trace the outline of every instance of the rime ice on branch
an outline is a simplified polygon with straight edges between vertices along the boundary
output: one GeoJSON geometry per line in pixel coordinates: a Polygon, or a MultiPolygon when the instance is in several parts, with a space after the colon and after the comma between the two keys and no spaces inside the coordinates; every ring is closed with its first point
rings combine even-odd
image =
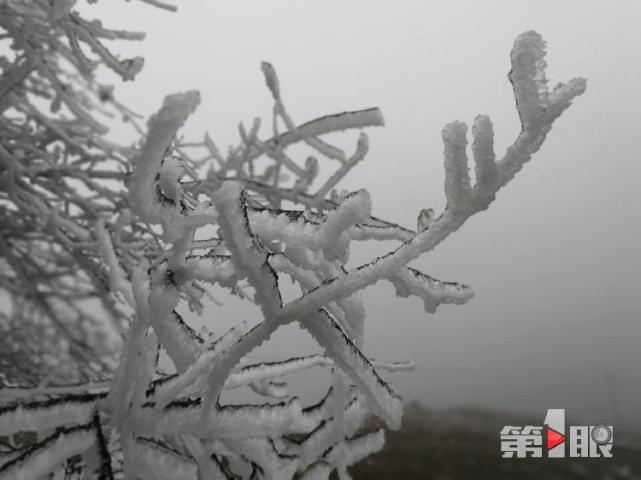
{"type": "MultiPolygon", "coordinates": [[[[239,126],[241,142],[223,155],[208,134],[201,142],[187,142],[176,134],[200,101],[197,92],[170,95],[150,121],[139,148],[108,148],[98,126],[78,104],[67,105],[80,123],[72,125],[34,113],[34,106],[16,90],[21,83],[32,89],[45,76],[61,102],[71,102],[36,54],[30,50],[15,61],[0,84],[0,91],[9,91],[9,108],[37,121],[36,142],[32,143],[3,115],[1,155],[4,200],[11,205],[3,215],[12,220],[13,233],[0,241],[2,256],[14,274],[29,279],[39,272],[25,259],[27,240],[15,233],[27,228],[18,218],[23,214],[36,218],[40,239],[52,238],[65,248],[40,251],[54,256],[62,279],[62,258],[73,258],[87,275],[123,338],[115,365],[72,385],[28,385],[30,378],[0,390],[0,436],[11,437],[21,432],[36,432],[39,440],[24,448],[9,440],[0,471],[0,479],[31,478],[71,465],[87,478],[166,479],[284,478],[327,479],[335,470],[341,479],[350,478],[346,468],[384,447],[384,432],[367,430],[368,419],[376,415],[391,428],[399,428],[403,409],[400,398],[378,373],[412,368],[411,363],[374,361],[363,353],[365,309],[357,293],[380,280],[390,281],[400,297],[417,296],[431,314],[442,304],[463,304],[473,296],[469,286],[438,280],[407,265],[436,246],[494,200],[499,189],[506,185],[541,146],[555,119],[585,90],[585,79],[575,79],[549,90],[545,76],[545,45],[538,33],[526,32],[515,40],[510,76],[523,129],[499,161],[494,152],[492,124],[488,116],[477,116],[471,132],[476,183],[469,178],[468,126],[458,121],[443,128],[446,209],[438,216],[429,208],[419,212],[416,231],[372,216],[375,204],[365,190],[338,195],[334,188],[369,151],[369,141],[362,129],[384,124],[379,109],[339,113],[298,125],[286,110],[281,85],[271,64],[262,63],[262,71],[274,101],[272,133],[261,139],[261,121],[239,126]],[[185,306],[200,313],[210,285],[218,285],[257,305],[262,316],[252,328],[242,323],[219,335],[194,331],[179,313],[185,306]],[[323,353],[265,363],[249,363],[248,356],[280,328],[295,321],[314,337],[323,353]],[[290,393],[285,376],[315,367],[332,369],[332,386],[318,404],[306,407],[290,393]],[[396,241],[394,250],[352,270],[345,266],[358,241],[396,241]],[[246,387],[266,399],[264,404],[221,405],[221,392],[246,387]],[[322,139],[325,134],[346,130],[360,130],[352,154],[322,139]],[[284,303],[278,282],[286,274],[300,289],[300,297],[284,303]],[[90,191],[85,197],[68,183],[63,191],[47,180],[51,176],[84,182],[90,191]],[[286,147],[303,142],[312,152],[305,160],[292,158],[286,147]],[[48,152],[47,135],[62,140],[68,152],[48,152]],[[171,374],[158,367],[159,351],[165,351],[175,367],[171,374]],[[334,168],[322,185],[316,186],[319,168],[334,168]],[[62,200],[44,200],[41,189],[49,189],[62,200]],[[101,154],[77,145],[90,139],[101,154]],[[120,182],[121,193],[104,181],[120,182]],[[79,124],[89,131],[77,134],[79,124]]],[[[9,2],[0,8],[12,8],[28,28],[39,29],[45,22],[68,41],[59,50],[84,75],[94,67],[81,49],[84,44],[124,79],[131,78],[142,62],[119,60],[103,48],[96,37],[137,38],[84,20],[70,10],[74,2],[54,1],[51,7],[31,7],[21,2],[9,2]]],[[[217,330],[215,320],[207,323],[208,330],[217,330]]]]}

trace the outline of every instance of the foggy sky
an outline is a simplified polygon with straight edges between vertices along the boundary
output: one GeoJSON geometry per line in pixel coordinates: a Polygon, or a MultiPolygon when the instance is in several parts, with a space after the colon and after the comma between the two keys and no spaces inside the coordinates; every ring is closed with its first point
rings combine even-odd
{"type": "MultiPolygon", "coordinates": [[[[641,122],[641,3],[635,0],[606,2],[580,0],[546,1],[298,1],[294,0],[210,1],[184,0],[175,14],[157,10],[140,2],[102,2],[85,10],[103,19],[105,25],[147,31],[148,37],[142,44],[120,45],[117,50],[146,56],[146,66],[134,83],[119,84],[116,93],[125,104],[146,115],[158,108],[165,93],[200,88],[203,101],[184,133],[198,139],[206,129],[220,146],[238,143],[237,122],[249,125],[255,116],[263,117],[268,135],[271,102],[258,65],[266,59],[276,66],[289,113],[300,123],[324,114],[376,106],[383,110],[387,127],[370,130],[370,155],[341,185],[347,189],[367,188],[373,196],[373,214],[414,228],[419,209],[432,206],[438,213],[444,206],[441,127],[454,119],[472,123],[476,114],[489,114],[494,123],[498,156],[518,135],[519,123],[507,74],[512,41],[521,31],[536,29],[547,41],[550,85],[578,76],[588,77],[588,91],[559,119],[541,150],[508,187],[501,191],[489,210],[476,216],[415,266],[436,278],[472,284],[477,296],[465,306],[442,306],[433,316],[425,312],[419,299],[396,299],[391,286],[379,284],[362,294],[367,306],[366,353],[380,359],[415,359],[417,371],[392,375],[391,382],[406,399],[419,398],[429,406],[476,405],[528,411],[543,417],[546,408],[566,408],[570,417],[624,426],[612,411],[618,409],[625,425],[641,426],[641,390],[640,209],[641,149],[639,141],[641,122]],[[614,392],[607,388],[606,376],[611,375],[614,392]]],[[[212,307],[204,317],[214,331],[228,320],[258,320],[256,310],[229,300],[224,309],[212,307]]],[[[300,351],[313,344],[291,327],[274,337],[266,355],[300,351]]],[[[361,264],[382,251],[377,245],[353,252],[352,265],[361,264]]],[[[355,144],[355,136],[346,136],[347,145],[355,144]]]]}

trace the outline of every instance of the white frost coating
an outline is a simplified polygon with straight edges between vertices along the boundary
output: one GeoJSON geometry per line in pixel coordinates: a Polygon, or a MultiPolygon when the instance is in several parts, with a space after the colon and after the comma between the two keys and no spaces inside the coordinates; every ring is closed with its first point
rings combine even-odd
{"type": "MultiPolygon", "coordinates": [[[[412,362],[379,362],[363,356],[365,309],[358,292],[382,279],[393,283],[399,296],[418,296],[431,313],[441,304],[463,304],[473,296],[469,286],[440,281],[407,266],[418,256],[435,248],[474,214],[487,208],[496,196],[541,146],[555,119],[585,90],[585,80],[575,79],[550,91],[545,76],[545,44],[537,33],[528,32],[515,39],[510,76],[523,129],[502,159],[495,159],[493,126],[488,116],[478,115],[473,124],[471,152],[475,165],[475,185],[469,175],[467,126],[457,121],[444,127],[446,210],[438,214],[427,208],[420,211],[415,231],[371,216],[371,201],[367,192],[337,191],[338,183],[369,153],[369,137],[361,131],[352,156],[320,137],[337,131],[383,125],[379,109],[344,112],[296,125],[286,110],[278,77],[270,63],[261,65],[274,102],[271,138],[262,141],[261,122],[255,118],[250,129],[239,126],[241,142],[223,154],[207,134],[202,142],[188,143],[175,134],[200,101],[196,92],[169,96],[158,113],[150,119],[148,132],[128,179],[130,215],[122,215],[114,221],[106,217],[95,225],[79,218],[96,218],[77,203],[84,216],[69,215],[24,192],[17,201],[31,214],[47,216],[67,237],[65,247],[74,252],[79,239],[95,264],[101,279],[109,279],[108,292],[100,299],[123,302],[109,293],[120,291],[135,310],[135,319],[119,318],[122,326],[130,324],[112,381],[93,389],[87,385],[32,388],[34,399],[47,395],[54,400],[27,403],[28,394],[21,394],[18,407],[0,407],[0,431],[45,430],[67,425],[85,425],[93,415],[92,428],[110,422],[109,448],[101,441],[85,456],[92,469],[106,460],[121,465],[126,479],[223,478],[349,478],[348,466],[383,447],[382,431],[353,437],[366,429],[372,414],[381,418],[392,428],[399,428],[403,409],[399,398],[376,372],[412,369],[412,362]],[[332,369],[332,387],[318,404],[304,408],[296,398],[277,404],[221,406],[222,390],[243,387],[270,398],[289,398],[285,376],[315,367],[332,369]],[[262,310],[258,325],[245,332],[244,325],[217,337],[220,310],[216,308],[200,336],[178,315],[186,308],[203,313],[211,284],[228,289],[239,299],[253,301],[262,310]],[[245,358],[283,326],[295,322],[311,333],[325,354],[254,364],[245,358]],[[395,250],[349,271],[347,262],[352,241],[394,241],[395,250]],[[289,276],[302,295],[283,307],[277,274],[289,276]],[[159,348],[168,354],[176,370],[175,375],[158,369],[159,348]],[[314,151],[299,160],[286,147],[302,142],[314,151]],[[329,160],[337,168],[319,175],[320,167],[329,160]],[[204,178],[201,174],[205,164],[211,167],[204,178]],[[192,149],[203,149],[202,157],[192,149]]],[[[76,38],[69,47],[78,56],[78,39],[86,38],[73,28],[65,1],[55,6],[58,26],[76,38]]],[[[60,96],[77,119],[95,132],[102,127],[68,95],[60,96]]],[[[49,128],[80,151],[82,146],[63,125],[48,123],[49,128]]],[[[0,163],[26,164],[19,155],[0,145],[0,163]]],[[[139,65],[126,65],[107,57],[113,69],[126,76],[139,65]]],[[[91,140],[100,150],[109,144],[96,135],[91,140]]],[[[121,172],[104,171],[105,179],[122,178],[121,172]]],[[[24,459],[25,468],[43,469],[41,464],[24,459]]],[[[26,60],[14,73],[27,72],[32,64],[26,60]]],[[[84,23],[81,28],[97,32],[101,27],[84,23]]],[[[117,150],[127,162],[132,150],[117,150]]],[[[0,471],[18,468],[18,463],[8,463],[0,471]]],[[[78,64],[91,71],[89,63],[77,57],[78,64]]],[[[117,304],[116,313],[132,310],[117,304]]],[[[0,93],[6,90],[6,81],[0,80],[0,93]]]]}
{"type": "Polygon", "coordinates": [[[226,383],[226,388],[233,388],[249,384],[253,382],[279,377],[306,370],[317,366],[326,367],[331,366],[333,363],[330,358],[320,355],[310,355],[312,356],[294,358],[279,362],[268,362],[245,366],[240,370],[231,374],[226,383]]]}
{"type": "Polygon", "coordinates": [[[362,241],[367,240],[376,240],[380,241],[389,240],[394,240],[404,242],[411,240],[416,232],[396,225],[386,224],[388,225],[383,225],[367,223],[358,225],[350,229],[349,233],[351,240],[358,240],[362,241]]]}
{"type": "Polygon", "coordinates": [[[134,374],[136,379],[131,398],[132,406],[137,407],[146,402],[146,392],[149,385],[153,380],[156,370],[159,352],[158,347],[158,341],[154,332],[150,329],[148,329],[145,336],[142,340],[139,352],[138,360],[135,364],[135,369],[134,374]]]}
{"type": "Polygon", "coordinates": [[[281,307],[281,302],[277,276],[267,261],[267,254],[260,249],[249,228],[249,222],[247,218],[241,186],[238,182],[227,182],[213,194],[219,215],[219,223],[224,234],[226,245],[232,253],[232,261],[237,270],[245,275],[256,291],[255,297],[257,302],[260,306],[266,319],[273,319],[281,307]]]}
{"type": "Polygon", "coordinates": [[[282,399],[289,396],[289,390],[286,382],[277,382],[267,379],[262,379],[257,381],[249,383],[248,385],[256,394],[276,399],[282,399]]]}
{"type": "MultiPolygon", "coordinates": [[[[261,68],[265,77],[266,83],[275,101],[274,109],[274,113],[279,115],[290,132],[297,133],[297,126],[287,112],[281,98],[280,87],[276,72],[272,65],[267,62],[261,62],[261,68]]],[[[340,149],[324,142],[320,139],[315,137],[303,137],[302,139],[306,144],[315,149],[320,153],[328,158],[345,161],[345,153],[340,149]]]]}
{"type": "Polygon", "coordinates": [[[180,200],[176,199],[168,202],[162,200],[162,193],[158,191],[158,178],[163,162],[177,131],[183,124],[189,115],[194,112],[200,101],[200,94],[196,91],[192,91],[182,94],[176,94],[166,97],[162,108],[149,119],[147,137],[135,166],[129,189],[132,210],[147,222],[169,224],[180,212],[180,200]]]}
{"type": "MultiPolygon", "coordinates": [[[[448,209],[425,230],[416,234],[412,239],[388,254],[332,280],[283,307],[283,315],[297,317],[305,311],[321,308],[330,301],[347,296],[393,274],[423,253],[430,251],[451,234],[460,228],[470,216],[488,207],[498,190],[506,185],[540,147],[551,127],[554,119],[571,104],[571,99],[583,92],[585,88],[585,79],[572,80],[547,115],[538,116],[540,122],[524,121],[523,128],[516,141],[496,165],[499,173],[494,189],[481,195],[470,193],[466,156],[462,150],[467,141],[462,137],[467,128],[459,122],[450,125],[444,129],[443,135],[446,146],[446,169],[446,194],[448,198],[448,209]]],[[[532,40],[530,35],[517,38],[512,56],[513,68],[510,78],[513,84],[519,110],[526,110],[522,117],[528,117],[527,109],[540,100],[541,76],[538,70],[541,64],[540,52],[542,47],[532,40]]]]}
{"type": "Polygon", "coordinates": [[[321,461],[316,463],[312,466],[307,469],[301,477],[301,480],[328,480],[331,473],[334,469],[333,465],[330,464],[324,461],[321,461]]]}
{"type": "Polygon", "coordinates": [[[422,231],[427,229],[434,219],[434,211],[430,207],[426,209],[422,209],[419,213],[417,221],[417,231],[422,231]]]}
{"type": "Polygon", "coordinates": [[[195,459],[198,467],[198,478],[210,480],[225,480],[227,477],[217,459],[208,452],[208,447],[196,437],[189,435],[187,435],[182,437],[187,448],[195,459]]]}
{"type": "Polygon", "coordinates": [[[49,16],[51,20],[56,21],[69,14],[71,10],[76,4],[77,0],[54,0],[51,4],[51,8],[49,16]]]}
{"type": "Polygon", "coordinates": [[[423,300],[425,310],[430,313],[434,313],[440,304],[463,304],[470,300],[474,294],[470,287],[454,282],[443,282],[426,275],[419,271],[408,267],[402,269],[395,275],[388,280],[394,285],[397,295],[401,297],[406,297],[413,295],[417,296],[423,300]]]}
{"type": "MultiPolygon", "coordinates": [[[[276,144],[284,148],[294,143],[310,138],[314,138],[326,134],[352,129],[358,129],[376,126],[384,126],[384,121],[382,113],[378,108],[373,108],[365,110],[339,113],[339,114],[325,116],[298,126],[295,131],[289,131],[273,138],[266,143],[269,145],[276,144]]],[[[254,150],[249,154],[249,159],[257,158],[263,153],[258,150],[254,150]]]]}
{"type": "Polygon", "coordinates": [[[261,439],[250,438],[248,439],[226,439],[224,443],[233,450],[242,454],[243,457],[260,466],[266,479],[275,480],[282,478],[293,478],[299,467],[299,459],[295,456],[283,454],[277,451],[276,447],[272,439],[261,439]]]}
{"type": "Polygon", "coordinates": [[[226,407],[215,412],[207,428],[204,432],[210,434],[214,434],[223,438],[228,437],[249,438],[262,437],[277,438],[300,431],[304,423],[301,403],[296,397],[285,404],[241,407],[226,407]]]}
{"type": "Polygon", "coordinates": [[[93,414],[97,407],[96,403],[100,396],[94,395],[71,395],[63,400],[45,401],[0,408],[0,434],[5,435],[28,431],[49,430],[64,426],[84,424],[90,421],[93,414]]]}
{"type": "Polygon", "coordinates": [[[310,317],[302,326],[311,333],[318,342],[335,361],[337,366],[344,370],[359,387],[367,399],[370,407],[374,413],[384,419],[389,428],[394,429],[400,428],[402,413],[402,403],[400,398],[378,375],[371,364],[358,348],[345,334],[339,325],[324,310],[310,317]]]}
{"type": "Polygon", "coordinates": [[[512,69],[509,75],[513,87],[521,122],[525,128],[532,126],[541,120],[548,102],[548,90],[545,69],[547,65],[545,58],[545,43],[539,33],[532,31],[520,34],[516,39],[511,53],[512,69]]]}
{"type": "Polygon", "coordinates": [[[523,129],[517,140],[508,150],[504,158],[497,162],[501,174],[501,186],[508,182],[522,167],[540,147],[556,118],[571,105],[571,101],[585,91],[587,81],[582,78],[571,79],[567,84],[561,84],[550,93],[548,89],[545,73],[545,43],[538,33],[531,31],[519,35],[515,41],[511,56],[512,68],[509,77],[512,84],[523,129]]]}
{"type": "MultiPolygon", "coordinates": [[[[256,209],[248,208],[247,211],[251,229],[254,234],[265,241],[279,240],[285,242],[289,247],[298,246],[316,250],[322,248],[321,238],[318,233],[327,215],[314,215],[314,218],[309,218],[301,212],[281,210],[275,211],[268,209],[256,209]]],[[[396,225],[370,218],[366,222],[355,225],[346,230],[350,239],[359,241],[374,240],[382,241],[387,240],[393,240],[404,242],[411,240],[416,232],[396,225]]]]}
{"type": "MultiPolygon", "coordinates": [[[[307,290],[311,289],[317,286],[321,281],[318,274],[309,263],[297,257],[297,263],[294,263],[287,254],[271,254],[268,260],[270,264],[276,271],[285,273],[291,277],[293,281],[299,283],[302,289],[307,290]],[[305,267],[301,267],[299,263],[305,263],[305,267]]],[[[289,248],[287,253],[291,253],[291,248],[289,248]]]]}
{"type": "MultiPolygon", "coordinates": [[[[316,367],[330,367],[335,364],[331,357],[320,355],[311,355],[304,357],[298,357],[278,362],[267,362],[250,365],[245,366],[238,371],[230,374],[224,388],[231,389],[269,379],[277,378],[296,373],[316,367]]],[[[386,362],[370,359],[370,362],[374,368],[378,370],[395,371],[405,371],[412,370],[414,366],[413,362],[386,362]]]]}
{"type": "Polygon", "coordinates": [[[491,194],[494,190],[498,175],[497,168],[495,162],[495,156],[493,143],[494,135],[493,126],[491,121],[488,116],[480,115],[475,119],[472,131],[474,140],[472,146],[473,155],[475,163],[476,190],[480,195],[491,194]]]}
{"type": "Polygon", "coordinates": [[[366,316],[365,306],[362,300],[361,300],[357,294],[341,299],[335,302],[342,310],[344,319],[343,322],[352,337],[354,342],[359,348],[362,346],[364,339],[364,327],[366,316]]]}
{"type": "Polygon", "coordinates": [[[135,453],[137,460],[137,467],[135,474],[145,480],[157,480],[196,479],[198,471],[196,463],[193,459],[179,453],[156,443],[143,439],[136,442],[135,453]]]}
{"type": "Polygon", "coordinates": [[[370,218],[371,204],[371,200],[368,192],[364,190],[360,190],[348,196],[336,209],[330,213],[320,227],[317,233],[319,242],[324,255],[330,261],[338,259],[344,264],[347,259],[347,249],[350,238],[345,232],[351,227],[357,224],[365,222],[370,218]]]}
{"type": "Polygon", "coordinates": [[[208,380],[210,384],[206,393],[204,401],[205,407],[202,412],[202,418],[207,419],[211,412],[211,409],[223,388],[224,383],[234,368],[240,361],[245,356],[268,340],[273,333],[279,326],[276,322],[265,322],[265,321],[244,334],[242,338],[221,355],[221,359],[212,371],[208,380]]]}
{"type": "Polygon", "coordinates": [[[398,371],[410,371],[416,368],[414,361],[408,361],[388,362],[376,360],[370,360],[375,369],[387,371],[391,372],[398,371]]]}
{"type": "Polygon", "coordinates": [[[202,389],[202,387],[210,373],[215,366],[222,352],[223,352],[240,339],[241,333],[238,329],[232,328],[218,339],[215,343],[207,348],[194,363],[191,364],[186,371],[173,380],[170,385],[157,395],[156,400],[158,410],[164,409],[167,404],[182,394],[184,390],[188,389],[197,392],[202,389]]]}
{"type": "MultiPolygon", "coordinates": [[[[301,466],[305,468],[313,463],[336,442],[334,438],[335,433],[334,426],[336,419],[330,417],[322,420],[319,425],[302,439],[298,441],[288,441],[286,451],[296,455],[300,458],[301,466]]],[[[362,426],[368,417],[370,413],[361,395],[348,403],[341,420],[344,437],[352,437],[362,426]]]]}
{"type": "Polygon", "coordinates": [[[303,246],[316,249],[320,248],[317,237],[318,225],[311,222],[306,222],[304,218],[299,215],[295,218],[288,217],[288,212],[277,213],[266,209],[258,211],[247,211],[251,229],[258,236],[266,241],[275,240],[281,240],[292,246],[303,246]]]}
{"type": "Polygon", "coordinates": [[[384,430],[381,429],[375,432],[367,434],[345,441],[341,449],[334,447],[326,456],[326,460],[334,464],[338,458],[342,459],[343,466],[349,466],[362,460],[370,455],[379,451],[384,447],[385,441],[384,430]]]}
{"type": "Polygon", "coordinates": [[[571,80],[566,84],[561,83],[557,84],[553,90],[549,93],[548,100],[549,101],[547,110],[549,117],[553,120],[563,113],[563,111],[569,107],[573,99],[583,93],[586,87],[586,80],[582,78],[576,78],[571,80]]]}
{"type": "Polygon", "coordinates": [[[121,267],[113,247],[110,236],[105,226],[104,220],[100,219],[95,224],[95,233],[102,253],[107,264],[110,277],[110,287],[112,292],[120,292],[125,298],[129,304],[133,306],[135,304],[131,288],[129,283],[125,277],[125,273],[121,267]]]}
{"type": "Polygon", "coordinates": [[[341,168],[336,171],[314,195],[317,202],[321,201],[342,179],[345,175],[361,161],[363,160],[369,151],[369,140],[367,135],[363,132],[360,133],[356,150],[352,156],[345,161],[341,168]]]}
{"type": "Polygon", "coordinates": [[[111,406],[112,412],[112,422],[116,423],[123,419],[126,411],[129,407],[134,389],[138,389],[137,393],[146,386],[137,377],[136,373],[135,362],[140,353],[140,348],[143,344],[143,337],[149,326],[149,311],[147,297],[147,287],[142,270],[138,267],[132,274],[131,290],[136,310],[136,315],[124,340],[123,350],[118,367],[114,373],[110,386],[107,401],[111,406]]]}
{"type": "MultiPolygon", "coordinates": [[[[281,254],[274,254],[269,257],[269,263],[276,271],[285,273],[291,276],[292,280],[300,285],[302,291],[309,291],[321,284],[323,277],[316,272],[320,270],[331,275],[336,275],[339,271],[333,264],[319,257],[314,261],[309,260],[303,251],[298,252],[290,246],[287,250],[285,255],[281,254]]],[[[330,302],[326,307],[328,311],[338,319],[340,324],[347,330],[350,337],[359,345],[362,337],[362,328],[365,316],[364,307],[359,299],[354,295],[335,302],[330,302]]]]}
{"type": "Polygon", "coordinates": [[[179,159],[173,155],[169,157],[166,157],[159,172],[158,185],[165,196],[171,200],[176,201],[180,201],[180,191],[181,189],[179,180],[183,174],[184,170],[179,159]]]}
{"type": "Polygon", "coordinates": [[[179,292],[171,282],[171,278],[165,278],[168,284],[156,286],[149,295],[150,315],[150,322],[160,341],[175,364],[179,372],[185,371],[199,357],[202,350],[202,346],[196,333],[186,325],[182,318],[174,309],[179,300],[179,292]]]}
{"type": "Polygon", "coordinates": [[[217,283],[223,286],[230,287],[234,286],[241,278],[241,276],[234,266],[230,258],[226,256],[219,256],[215,257],[188,257],[185,262],[185,267],[195,279],[201,280],[213,284],[217,283]]]}
{"type": "Polygon", "coordinates": [[[162,415],[158,416],[151,405],[140,410],[137,415],[132,421],[132,426],[141,433],[152,434],[193,434],[205,437],[212,436],[223,438],[279,437],[283,435],[298,432],[304,425],[304,421],[301,403],[295,398],[286,403],[276,404],[230,406],[220,407],[216,406],[208,410],[203,407],[199,402],[188,402],[176,401],[165,408],[162,415]],[[203,416],[206,411],[208,415],[203,416]]]}
{"type": "Polygon", "coordinates": [[[280,87],[276,72],[272,65],[268,62],[263,61],[261,64],[261,69],[263,73],[267,86],[275,100],[280,100],[280,87]]]}
{"type": "Polygon", "coordinates": [[[59,432],[48,438],[34,450],[30,451],[8,463],[0,466],[0,480],[31,480],[42,478],[67,459],[92,447],[96,440],[96,436],[94,431],[85,427],[80,427],[59,432]]]}
{"type": "Polygon", "coordinates": [[[448,209],[454,211],[461,209],[471,190],[467,156],[466,152],[467,142],[467,126],[461,122],[454,122],[445,126],[442,131],[442,138],[445,146],[444,155],[445,159],[444,163],[445,173],[445,192],[448,209]]]}
{"type": "Polygon", "coordinates": [[[133,400],[133,396],[138,379],[137,373],[137,363],[140,359],[144,345],[144,338],[148,325],[143,317],[139,316],[134,321],[130,329],[126,338],[120,363],[114,375],[107,400],[111,404],[112,412],[112,422],[117,423],[122,421],[133,400]]]}

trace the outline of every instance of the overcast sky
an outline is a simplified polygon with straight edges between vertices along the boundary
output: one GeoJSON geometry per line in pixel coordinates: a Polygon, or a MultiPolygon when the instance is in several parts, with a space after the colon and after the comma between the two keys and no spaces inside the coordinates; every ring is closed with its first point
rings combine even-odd
{"type": "MultiPolygon", "coordinates": [[[[534,28],[548,41],[548,77],[552,85],[575,76],[588,77],[588,90],[556,123],[543,148],[491,206],[415,265],[437,278],[469,283],[477,295],[467,306],[442,306],[434,316],[425,313],[419,300],[396,299],[391,287],[379,284],[362,294],[367,306],[366,352],[380,359],[415,359],[418,370],[394,375],[391,382],[406,399],[418,398],[429,406],[476,405],[528,411],[543,417],[546,408],[566,408],[569,416],[594,423],[615,421],[613,410],[619,409],[626,425],[641,426],[641,257],[640,253],[641,106],[641,2],[572,0],[524,1],[405,1],[193,0],[180,2],[177,14],[160,11],[139,2],[102,2],[89,8],[109,26],[147,31],[145,42],[121,47],[121,51],[144,55],[147,64],[136,82],[117,86],[118,97],[135,110],[148,115],[159,106],[165,94],[198,87],[204,100],[184,132],[198,138],[206,129],[220,146],[237,142],[237,122],[249,124],[256,115],[269,120],[270,101],[258,64],[266,59],[276,66],[290,114],[299,122],[334,112],[376,106],[382,109],[388,126],[370,132],[371,154],[343,183],[345,189],[367,188],[372,194],[374,214],[413,227],[421,207],[444,207],[441,129],[445,123],[459,119],[471,123],[477,113],[489,114],[494,122],[498,155],[514,140],[520,128],[507,75],[511,45],[518,34],[534,28]]],[[[256,312],[231,301],[224,308],[211,308],[206,317],[213,330],[230,318],[237,321],[256,312]]],[[[300,332],[290,329],[275,337],[267,356],[308,347],[300,332]]],[[[362,263],[378,252],[368,246],[354,258],[362,263]]]]}

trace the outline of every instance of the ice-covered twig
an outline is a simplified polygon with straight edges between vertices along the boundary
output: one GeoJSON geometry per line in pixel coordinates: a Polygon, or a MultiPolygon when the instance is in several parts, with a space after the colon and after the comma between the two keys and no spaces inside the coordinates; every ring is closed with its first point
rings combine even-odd
{"type": "Polygon", "coordinates": [[[226,182],[223,186],[214,193],[214,200],[219,216],[219,224],[222,230],[226,244],[232,254],[231,258],[237,270],[246,276],[250,284],[255,290],[255,297],[262,310],[266,320],[273,320],[278,314],[281,307],[281,300],[277,276],[267,260],[268,256],[262,249],[250,229],[246,211],[246,202],[239,183],[235,182],[226,182]]]}
{"type": "Polygon", "coordinates": [[[137,160],[130,185],[130,194],[132,209],[144,220],[150,222],[169,224],[186,208],[182,203],[182,198],[170,199],[159,189],[158,181],[163,162],[178,130],[183,124],[186,119],[196,108],[200,101],[199,93],[194,91],[181,94],[177,94],[166,97],[163,107],[148,121],[148,134],[144,145],[137,160]]]}
{"type": "MultiPolygon", "coordinates": [[[[498,174],[489,189],[484,181],[483,188],[476,190],[471,187],[467,165],[466,146],[466,126],[458,121],[448,125],[442,130],[445,147],[445,190],[448,203],[444,213],[432,222],[429,228],[417,233],[412,239],[394,251],[354,270],[343,276],[335,278],[300,298],[291,302],[283,307],[283,315],[298,316],[304,311],[320,308],[331,300],[352,294],[382,279],[391,277],[410,261],[431,250],[452,233],[460,228],[470,216],[487,208],[494,198],[497,191],[506,185],[540,147],[555,120],[571,103],[572,99],[584,92],[586,80],[576,79],[557,89],[559,93],[551,96],[551,100],[546,94],[547,85],[543,72],[544,43],[538,34],[529,31],[516,39],[512,55],[512,71],[510,75],[522,123],[522,130],[517,139],[502,159],[495,164],[498,174]]],[[[482,155],[479,147],[480,169],[484,171],[492,171],[490,155],[482,155]]],[[[483,119],[485,129],[475,129],[480,141],[488,145],[487,135],[492,129],[483,119]]]]}
{"type": "Polygon", "coordinates": [[[57,466],[72,456],[80,454],[94,445],[98,438],[93,423],[85,425],[58,430],[52,435],[37,443],[15,459],[0,466],[0,480],[26,480],[41,478],[57,466]]]}
{"type": "Polygon", "coordinates": [[[389,279],[393,284],[396,290],[397,296],[406,297],[410,295],[415,295],[423,300],[426,312],[434,313],[440,304],[464,304],[473,297],[473,293],[470,287],[454,282],[443,282],[426,275],[415,269],[407,267],[402,269],[395,275],[389,279]]]}
{"type": "Polygon", "coordinates": [[[399,429],[402,415],[402,406],[400,398],[392,388],[380,378],[369,361],[352,342],[334,319],[326,311],[322,310],[307,319],[302,325],[321,345],[341,369],[345,371],[361,390],[368,400],[369,405],[374,413],[384,419],[390,428],[399,429]]]}

